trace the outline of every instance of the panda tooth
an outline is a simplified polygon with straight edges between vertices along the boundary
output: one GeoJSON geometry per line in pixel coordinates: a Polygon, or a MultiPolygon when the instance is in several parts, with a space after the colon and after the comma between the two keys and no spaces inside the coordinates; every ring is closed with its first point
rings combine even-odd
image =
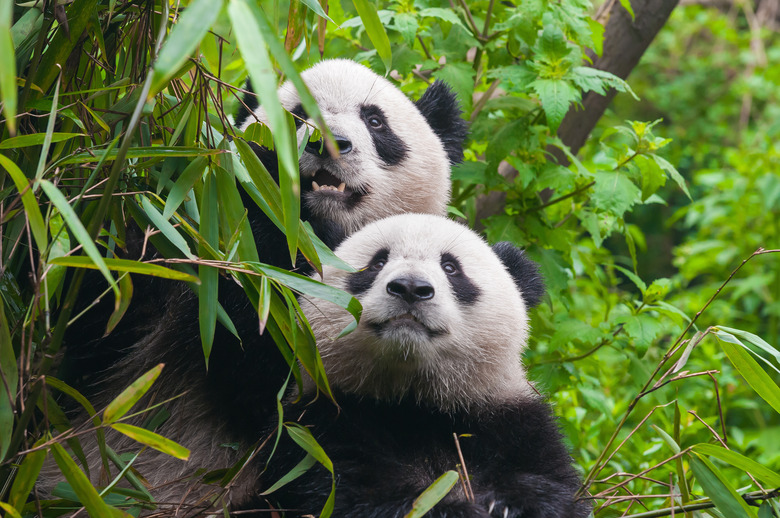
{"type": "Polygon", "coordinates": [[[344,192],[345,188],[345,183],[343,182],[338,186],[337,190],[340,192],[344,192]]]}
{"type": "Polygon", "coordinates": [[[320,186],[315,182],[313,180],[312,185],[312,187],[314,191],[320,190],[320,186]]]}

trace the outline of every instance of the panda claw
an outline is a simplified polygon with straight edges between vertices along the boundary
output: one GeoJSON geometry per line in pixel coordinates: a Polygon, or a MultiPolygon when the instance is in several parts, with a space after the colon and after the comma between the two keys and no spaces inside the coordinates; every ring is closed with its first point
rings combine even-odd
{"type": "Polygon", "coordinates": [[[492,514],[494,508],[496,503],[495,501],[492,501],[489,506],[488,511],[489,514],[492,514]]]}
{"type": "Polygon", "coordinates": [[[509,508],[507,507],[505,507],[503,513],[503,518],[508,518],[509,508]]]}

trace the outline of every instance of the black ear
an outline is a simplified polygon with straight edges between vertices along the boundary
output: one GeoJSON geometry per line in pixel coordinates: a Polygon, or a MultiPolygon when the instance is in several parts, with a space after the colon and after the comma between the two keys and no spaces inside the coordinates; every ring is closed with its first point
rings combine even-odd
{"type": "MultiPolygon", "coordinates": [[[[259,105],[256,94],[252,93],[245,93],[243,97],[243,103],[241,103],[235,118],[235,127],[240,127],[250,116],[250,115],[259,105]]],[[[244,89],[250,92],[254,92],[250,79],[248,78],[244,89]]]]}
{"type": "Polygon", "coordinates": [[[446,83],[438,80],[429,87],[415,104],[444,145],[445,150],[452,166],[463,161],[463,143],[467,134],[467,122],[461,117],[462,111],[455,94],[446,83]]]}
{"type": "Polygon", "coordinates": [[[544,281],[539,269],[539,265],[527,257],[523,250],[519,249],[509,242],[498,242],[492,248],[493,250],[507,268],[508,272],[512,275],[516,285],[520,290],[524,301],[527,307],[534,307],[539,304],[546,291],[544,281]]]}

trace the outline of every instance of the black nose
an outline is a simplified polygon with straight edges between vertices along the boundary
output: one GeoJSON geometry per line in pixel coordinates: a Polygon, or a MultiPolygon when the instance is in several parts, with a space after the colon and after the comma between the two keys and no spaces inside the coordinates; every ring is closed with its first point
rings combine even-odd
{"type": "MultiPolygon", "coordinates": [[[[306,144],[305,149],[308,152],[323,157],[329,153],[322,140],[318,140],[316,141],[310,141],[306,144]]],[[[346,154],[352,151],[352,142],[346,138],[339,135],[334,135],[334,139],[339,150],[340,154],[346,154]]]]}
{"type": "Polygon", "coordinates": [[[411,304],[424,300],[428,300],[434,297],[434,289],[432,285],[425,280],[405,278],[398,278],[388,283],[386,288],[388,293],[393,296],[401,298],[411,304]]]}

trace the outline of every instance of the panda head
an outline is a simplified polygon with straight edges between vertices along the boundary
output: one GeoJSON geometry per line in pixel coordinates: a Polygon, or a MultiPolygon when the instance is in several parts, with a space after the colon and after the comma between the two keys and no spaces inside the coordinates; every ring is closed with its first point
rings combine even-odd
{"type": "Polygon", "coordinates": [[[374,222],[348,238],[336,251],[341,258],[359,270],[353,274],[332,268],[325,268],[324,281],[354,295],[363,305],[363,314],[355,331],[339,339],[339,334],[352,319],[342,308],[322,301],[304,300],[301,305],[312,327],[330,384],[340,391],[364,397],[390,401],[412,398],[443,410],[484,408],[498,402],[533,396],[534,390],[527,381],[519,358],[528,338],[528,309],[537,304],[545,290],[537,267],[522,251],[507,243],[490,246],[473,231],[444,217],[415,214],[405,214],[374,222]]]}
{"type": "MultiPolygon", "coordinates": [[[[302,200],[312,215],[337,222],[349,233],[372,221],[395,214],[407,212],[445,214],[450,191],[450,165],[462,161],[462,144],[466,134],[466,124],[454,95],[444,83],[435,82],[415,104],[391,83],[360,64],[347,60],[325,60],[303,72],[301,76],[315,100],[340,149],[340,156],[333,159],[319,143],[307,145],[300,162],[302,200]]],[[[295,87],[288,81],[279,88],[279,96],[282,106],[296,116],[299,142],[305,137],[304,121],[312,123],[304,111],[295,87]]],[[[251,115],[245,108],[238,116],[239,127],[243,130],[254,121],[267,122],[266,113],[254,102],[251,115]]],[[[249,102],[255,97],[247,96],[249,102]]]]}

